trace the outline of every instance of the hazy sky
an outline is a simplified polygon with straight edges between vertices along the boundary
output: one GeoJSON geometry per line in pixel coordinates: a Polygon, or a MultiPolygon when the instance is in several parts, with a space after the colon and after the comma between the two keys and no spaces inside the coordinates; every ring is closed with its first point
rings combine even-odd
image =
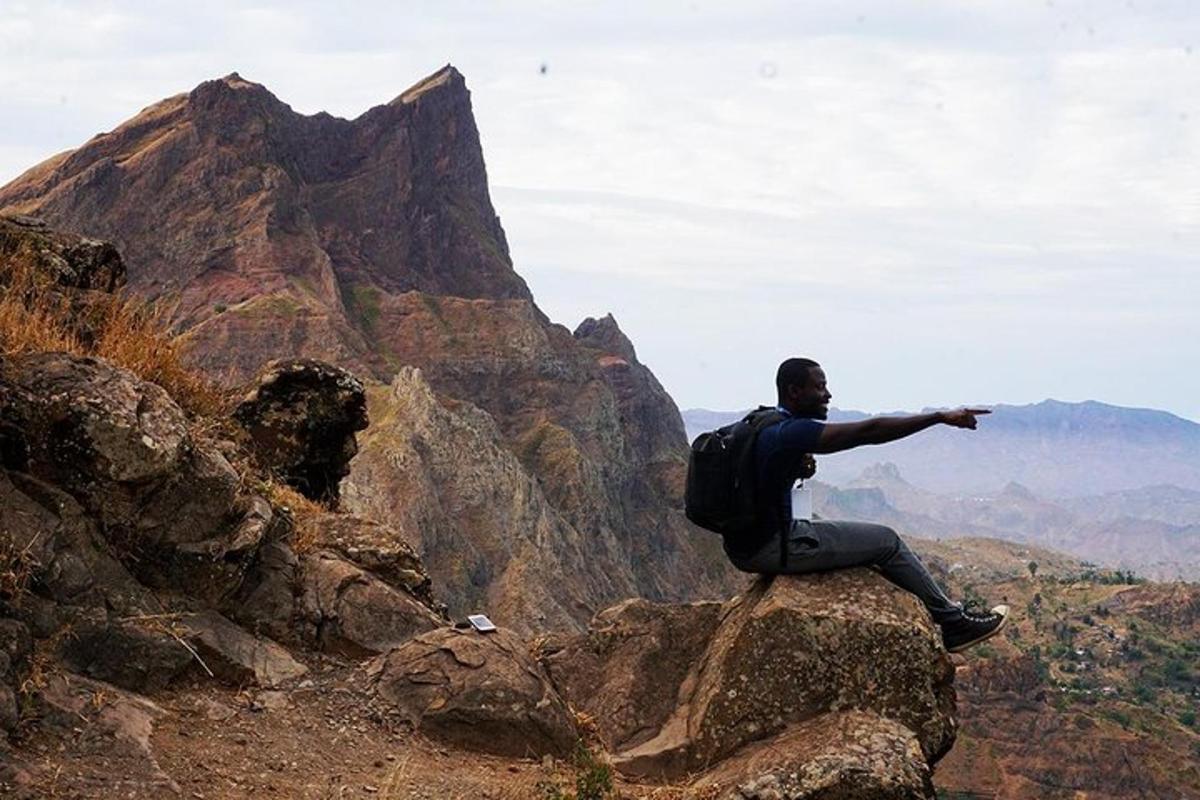
{"type": "Polygon", "coordinates": [[[737,408],[772,399],[774,366],[789,354],[810,355],[825,364],[837,406],[873,410],[970,403],[1089,399],[1162,408],[1200,421],[1200,249],[1200,6],[1187,2],[987,2],[554,2],[318,3],[0,2],[0,182],[121,122],[148,104],[234,70],[264,85],[299,112],[357,116],[450,61],[465,74],[472,95],[493,194],[516,264],[545,312],[566,326],[611,311],[681,407],[737,408]]]}

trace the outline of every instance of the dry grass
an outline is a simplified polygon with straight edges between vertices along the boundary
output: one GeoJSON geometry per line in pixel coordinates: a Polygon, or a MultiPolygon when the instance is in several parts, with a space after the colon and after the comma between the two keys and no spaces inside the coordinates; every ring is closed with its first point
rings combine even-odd
{"type": "Polygon", "coordinates": [[[19,606],[29,581],[33,573],[40,565],[31,551],[39,538],[35,536],[23,547],[17,546],[9,531],[0,532],[0,600],[19,606]]]}
{"type": "Polygon", "coordinates": [[[272,505],[290,515],[292,520],[294,530],[291,545],[298,556],[310,552],[320,543],[320,516],[330,511],[327,507],[306,497],[292,487],[274,480],[269,480],[263,486],[264,492],[272,505]]]}
{"type": "Polygon", "coordinates": [[[0,261],[0,355],[13,355],[30,352],[55,351],[102,358],[164,388],[187,411],[198,416],[215,416],[225,407],[224,395],[214,384],[184,364],[178,343],[169,333],[165,309],[151,305],[126,293],[111,294],[91,293],[84,302],[73,304],[64,290],[28,260],[13,256],[0,261]]]}

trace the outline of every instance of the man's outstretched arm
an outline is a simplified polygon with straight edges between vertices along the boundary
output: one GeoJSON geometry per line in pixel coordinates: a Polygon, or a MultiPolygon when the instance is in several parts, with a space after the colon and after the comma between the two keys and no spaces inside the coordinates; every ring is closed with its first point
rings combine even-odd
{"type": "Polygon", "coordinates": [[[820,454],[834,453],[863,445],[881,444],[904,438],[938,424],[946,424],[957,428],[973,429],[977,427],[977,416],[990,413],[987,409],[964,408],[957,410],[899,417],[875,417],[852,423],[826,423],[813,451],[820,454]]]}

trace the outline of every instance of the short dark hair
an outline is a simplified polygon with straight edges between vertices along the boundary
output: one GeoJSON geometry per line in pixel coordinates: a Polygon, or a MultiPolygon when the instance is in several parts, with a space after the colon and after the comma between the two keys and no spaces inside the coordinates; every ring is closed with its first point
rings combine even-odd
{"type": "Polygon", "coordinates": [[[820,366],[816,361],[806,358],[794,357],[787,359],[780,364],[776,377],[776,383],[778,398],[781,403],[786,399],[786,390],[788,386],[797,385],[803,389],[807,384],[810,376],[809,369],[820,366]]]}

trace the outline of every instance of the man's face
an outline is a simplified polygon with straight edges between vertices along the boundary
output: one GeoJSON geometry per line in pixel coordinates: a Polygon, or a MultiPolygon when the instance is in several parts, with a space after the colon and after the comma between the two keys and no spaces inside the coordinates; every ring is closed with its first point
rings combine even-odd
{"type": "Polygon", "coordinates": [[[832,397],[827,387],[825,372],[819,367],[810,367],[808,373],[808,380],[805,386],[801,387],[794,384],[789,387],[790,408],[800,416],[826,420],[828,412],[828,405],[832,397]]]}

